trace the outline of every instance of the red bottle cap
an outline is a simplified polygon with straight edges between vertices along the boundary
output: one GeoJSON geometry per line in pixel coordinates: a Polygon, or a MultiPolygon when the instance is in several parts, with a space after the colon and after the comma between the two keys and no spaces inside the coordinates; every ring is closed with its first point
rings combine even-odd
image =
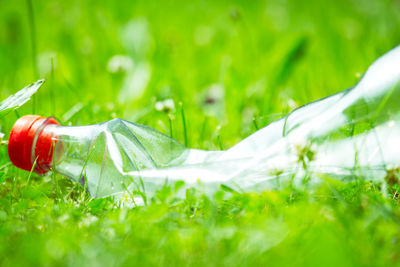
{"type": "Polygon", "coordinates": [[[53,158],[53,152],[56,142],[51,132],[45,130],[46,126],[53,124],[59,125],[56,119],[51,117],[47,118],[42,116],[34,115],[27,115],[18,119],[14,125],[11,131],[8,144],[8,152],[11,162],[16,166],[27,171],[31,171],[34,165],[35,165],[34,171],[39,174],[43,174],[50,170],[50,168],[53,158]]]}

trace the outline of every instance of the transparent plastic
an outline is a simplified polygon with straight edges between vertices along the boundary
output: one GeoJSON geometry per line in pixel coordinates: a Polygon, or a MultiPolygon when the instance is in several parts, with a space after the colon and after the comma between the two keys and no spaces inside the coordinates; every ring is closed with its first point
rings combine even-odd
{"type": "Polygon", "coordinates": [[[53,170],[86,186],[92,197],[101,197],[118,194],[125,191],[144,197],[151,197],[156,190],[167,184],[183,181],[185,187],[199,187],[206,193],[213,193],[222,186],[239,192],[277,188],[288,182],[301,183],[305,181],[312,183],[327,175],[343,179],[352,179],[357,176],[381,182],[389,170],[396,169],[400,162],[400,46],[379,59],[371,66],[358,84],[352,88],[301,107],[250,136],[226,151],[205,151],[186,148],[179,142],[149,127],[119,119],[115,119],[98,125],[73,127],[54,125],[48,125],[43,130],[52,133],[55,144],[53,170]]]}

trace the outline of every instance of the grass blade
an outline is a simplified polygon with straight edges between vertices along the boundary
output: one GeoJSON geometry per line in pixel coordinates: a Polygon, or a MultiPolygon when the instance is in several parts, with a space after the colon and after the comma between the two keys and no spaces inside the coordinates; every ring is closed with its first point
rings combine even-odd
{"type": "Polygon", "coordinates": [[[10,96],[2,102],[0,104],[0,119],[11,111],[17,109],[26,103],[37,91],[42,85],[45,81],[46,80],[40,80],[28,86],[27,86],[15,94],[10,96]]]}

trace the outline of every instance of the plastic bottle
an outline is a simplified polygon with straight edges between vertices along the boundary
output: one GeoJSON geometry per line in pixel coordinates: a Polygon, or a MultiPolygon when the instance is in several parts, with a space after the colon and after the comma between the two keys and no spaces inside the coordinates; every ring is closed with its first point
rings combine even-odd
{"type": "Polygon", "coordinates": [[[150,197],[164,185],[178,181],[184,181],[186,188],[194,186],[202,189],[207,193],[213,193],[222,185],[235,191],[260,190],[279,187],[288,182],[300,184],[306,180],[317,182],[325,175],[346,179],[356,177],[382,181],[389,171],[396,169],[400,162],[400,46],[379,59],[371,66],[358,84],[352,88],[301,107],[250,136],[227,151],[205,151],[186,148],[180,143],[149,127],[119,119],[115,119],[98,125],[82,126],[60,126],[56,119],[30,115],[20,118],[15,124],[10,135],[8,148],[10,158],[16,167],[42,174],[52,170],[86,186],[92,197],[103,197],[127,191],[135,195],[150,197]]]}

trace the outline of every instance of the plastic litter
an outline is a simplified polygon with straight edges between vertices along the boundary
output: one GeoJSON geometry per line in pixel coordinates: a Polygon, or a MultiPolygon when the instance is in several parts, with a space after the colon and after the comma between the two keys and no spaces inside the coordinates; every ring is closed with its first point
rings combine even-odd
{"type": "Polygon", "coordinates": [[[96,125],[84,126],[60,126],[56,119],[32,115],[22,117],[15,124],[10,135],[8,149],[10,158],[16,167],[42,174],[51,170],[68,177],[86,187],[92,197],[103,197],[128,192],[140,197],[150,197],[162,186],[180,181],[184,182],[183,188],[196,187],[211,195],[222,186],[238,192],[278,188],[287,183],[303,184],[304,182],[313,183],[320,181],[319,177],[326,175],[340,179],[353,179],[355,174],[371,180],[382,181],[389,171],[397,169],[400,163],[400,49],[399,46],[379,59],[371,66],[358,84],[354,87],[336,94],[301,107],[250,136],[226,151],[206,151],[187,148],[175,140],[149,127],[120,119],[116,119],[96,125]]]}

